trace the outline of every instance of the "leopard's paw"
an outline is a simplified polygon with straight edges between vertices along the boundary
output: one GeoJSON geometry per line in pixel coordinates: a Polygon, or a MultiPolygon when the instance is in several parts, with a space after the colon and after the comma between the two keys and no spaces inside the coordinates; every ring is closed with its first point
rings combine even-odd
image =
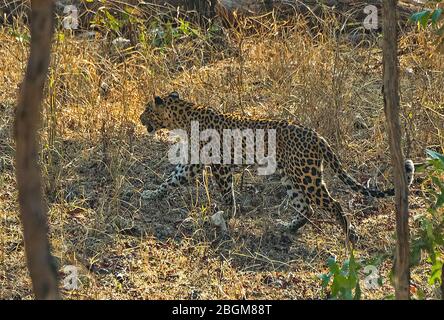
{"type": "Polygon", "coordinates": [[[291,232],[292,230],[292,223],[290,222],[283,221],[279,219],[277,221],[277,227],[278,231],[282,233],[291,232]]]}
{"type": "Polygon", "coordinates": [[[141,193],[141,198],[145,200],[152,200],[159,199],[163,197],[163,193],[161,191],[157,190],[146,190],[141,193]]]}
{"type": "Polygon", "coordinates": [[[305,221],[301,221],[300,219],[294,219],[290,222],[285,222],[281,220],[278,220],[278,225],[279,229],[283,232],[287,232],[296,233],[304,224],[305,226],[305,221]]]}

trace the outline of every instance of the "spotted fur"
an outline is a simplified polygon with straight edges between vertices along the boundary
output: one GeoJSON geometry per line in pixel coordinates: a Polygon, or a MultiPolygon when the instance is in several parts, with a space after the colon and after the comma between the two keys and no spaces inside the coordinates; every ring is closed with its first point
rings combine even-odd
{"type": "MultiPolygon", "coordinates": [[[[311,129],[292,122],[266,119],[254,119],[228,114],[223,114],[209,108],[197,106],[182,99],[174,92],[165,97],[157,97],[147,105],[146,109],[140,117],[141,123],[151,132],[164,128],[189,130],[191,121],[198,121],[201,130],[210,129],[216,129],[221,135],[223,129],[276,129],[276,158],[278,170],[282,177],[282,183],[285,187],[295,212],[295,216],[289,226],[292,230],[296,230],[306,224],[313,212],[312,205],[332,214],[340,224],[350,241],[354,242],[358,239],[356,233],[350,224],[339,202],[332,198],[323,179],[324,165],[329,166],[340,179],[353,190],[368,196],[379,198],[394,195],[394,189],[383,191],[370,189],[360,184],[345,171],[339,159],[325,139],[311,129]]],[[[154,191],[144,191],[143,197],[149,199],[165,196],[170,188],[185,184],[202,171],[204,165],[178,165],[172,174],[154,191]]],[[[217,164],[212,164],[211,169],[215,179],[221,189],[223,198],[228,203],[232,203],[232,166],[217,164]]],[[[407,160],[405,166],[407,177],[410,185],[413,179],[414,167],[411,160],[407,160]]]]}

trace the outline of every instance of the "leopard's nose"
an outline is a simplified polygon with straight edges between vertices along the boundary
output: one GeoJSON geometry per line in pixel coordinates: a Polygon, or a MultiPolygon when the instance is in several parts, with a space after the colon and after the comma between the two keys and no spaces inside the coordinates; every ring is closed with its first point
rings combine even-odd
{"type": "Polygon", "coordinates": [[[152,133],[156,130],[155,129],[150,123],[148,123],[144,126],[146,126],[148,133],[152,133]]]}

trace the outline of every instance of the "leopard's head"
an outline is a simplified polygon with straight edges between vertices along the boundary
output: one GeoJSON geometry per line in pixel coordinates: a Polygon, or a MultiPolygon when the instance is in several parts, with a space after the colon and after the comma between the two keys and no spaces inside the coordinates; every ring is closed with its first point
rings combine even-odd
{"type": "Polygon", "coordinates": [[[178,114],[184,112],[179,112],[179,108],[183,108],[184,104],[182,100],[181,101],[178,92],[171,92],[168,96],[162,97],[157,96],[151,101],[147,105],[144,112],[141,114],[140,119],[141,123],[146,127],[149,133],[153,133],[161,129],[174,129],[178,126],[177,123],[178,114]]]}

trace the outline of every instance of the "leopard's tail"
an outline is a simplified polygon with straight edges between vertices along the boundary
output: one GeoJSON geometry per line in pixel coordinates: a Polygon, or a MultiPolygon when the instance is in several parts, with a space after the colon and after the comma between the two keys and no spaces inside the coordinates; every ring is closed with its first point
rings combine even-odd
{"type": "MultiPolygon", "coordinates": [[[[368,196],[379,198],[383,198],[389,196],[393,196],[395,192],[394,188],[388,189],[383,191],[374,189],[370,189],[359,183],[349,174],[344,169],[339,158],[333,151],[326,140],[321,137],[321,142],[320,146],[324,161],[346,185],[348,185],[353,191],[362,193],[363,195],[368,196]]],[[[405,171],[406,171],[408,186],[413,182],[414,172],[414,165],[413,161],[409,159],[405,161],[405,171]]]]}

